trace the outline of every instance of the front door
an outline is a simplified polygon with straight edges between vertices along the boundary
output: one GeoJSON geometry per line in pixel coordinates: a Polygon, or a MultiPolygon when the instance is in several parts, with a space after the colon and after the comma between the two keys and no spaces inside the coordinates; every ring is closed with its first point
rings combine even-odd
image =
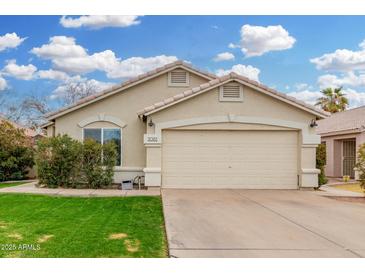
{"type": "Polygon", "coordinates": [[[351,140],[344,140],[343,143],[343,177],[347,175],[354,179],[354,169],[356,161],[356,143],[355,139],[351,140]]]}

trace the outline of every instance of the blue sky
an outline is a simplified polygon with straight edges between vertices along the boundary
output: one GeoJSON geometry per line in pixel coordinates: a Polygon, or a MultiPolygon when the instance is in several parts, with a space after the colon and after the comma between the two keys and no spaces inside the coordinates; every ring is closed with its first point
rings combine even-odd
{"type": "Polygon", "coordinates": [[[319,95],[318,91],[322,88],[330,86],[343,86],[350,99],[351,107],[365,105],[365,43],[361,45],[365,38],[365,16],[148,16],[92,17],[30,16],[0,16],[0,95],[16,100],[30,95],[47,96],[53,100],[62,97],[62,88],[69,82],[83,82],[92,81],[99,90],[176,59],[187,60],[197,67],[221,75],[232,70],[310,103],[314,102],[319,95]]]}

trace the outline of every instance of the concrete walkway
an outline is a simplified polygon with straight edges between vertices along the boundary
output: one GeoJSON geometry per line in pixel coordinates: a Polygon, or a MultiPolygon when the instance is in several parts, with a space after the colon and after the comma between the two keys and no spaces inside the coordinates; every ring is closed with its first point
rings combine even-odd
{"type": "Polygon", "coordinates": [[[316,191],[316,194],[324,196],[345,197],[365,197],[365,194],[357,192],[345,190],[333,187],[330,185],[324,185],[320,187],[320,191],[316,191]]]}
{"type": "Polygon", "coordinates": [[[28,183],[17,186],[9,187],[0,189],[0,193],[8,193],[31,194],[53,195],[60,196],[68,196],[91,197],[114,197],[137,196],[160,196],[160,189],[144,190],[130,190],[108,189],[68,189],[58,188],[54,189],[46,188],[40,188],[36,187],[36,182],[31,182],[33,183],[28,183]]]}

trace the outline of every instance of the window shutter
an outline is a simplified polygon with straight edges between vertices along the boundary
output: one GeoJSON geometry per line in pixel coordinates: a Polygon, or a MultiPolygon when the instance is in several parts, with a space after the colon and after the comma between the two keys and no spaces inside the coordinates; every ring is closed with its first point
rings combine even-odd
{"type": "Polygon", "coordinates": [[[179,69],[172,70],[174,71],[169,72],[169,85],[172,86],[189,86],[189,74],[187,71],[179,69]]]}
{"type": "Polygon", "coordinates": [[[243,99],[243,93],[242,86],[238,84],[227,84],[220,87],[220,100],[223,101],[242,101],[243,99]]]}

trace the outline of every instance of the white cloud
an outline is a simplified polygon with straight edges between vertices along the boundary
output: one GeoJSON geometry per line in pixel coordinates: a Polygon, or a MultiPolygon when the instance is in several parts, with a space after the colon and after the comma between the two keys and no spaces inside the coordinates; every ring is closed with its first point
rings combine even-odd
{"type": "Polygon", "coordinates": [[[342,77],[340,77],[336,75],[331,74],[327,74],[323,75],[318,78],[318,85],[322,88],[346,86],[365,86],[365,74],[360,74],[358,75],[353,72],[349,72],[346,74],[342,75],[342,77]]]}
{"type": "Polygon", "coordinates": [[[98,29],[108,27],[118,27],[122,28],[140,24],[140,21],[138,20],[138,16],[126,15],[90,15],[86,16],[82,16],[75,18],[63,16],[60,20],[60,24],[64,27],[69,28],[73,28],[88,27],[94,29],[98,29]]]}
{"type": "Polygon", "coordinates": [[[348,71],[365,69],[365,51],[364,47],[365,45],[365,41],[359,44],[362,49],[358,51],[354,51],[346,49],[338,49],[331,53],[327,53],[322,55],[322,56],[310,59],[310,62],[316,65],[316,68],[320,70],[337,71],[348,72],[348,71]]]}
{"type": "Polygon", "coordinates": [[[112,66],[104,68],[109,78],[131,78],[146,72],[178,60],[177,56],[171,56],[161,55],[159,56],[149,57],[145,58],[141,57],[132,57],[121,61],[119,60],[112,66]]]}
{"type": "MultiPolygon", "coordinates": [[[[305,89],[307,90],[296,91],[287,93],[287,95],[294,97],[307,103],[313,105],[317,102],[317,99],[323,96],[321,92],[320,91],[316,91],[305,89]]],[[[343,92],[348,99],[349,101],[349,108],[359,107],[360,106],[365,105],[365,92],[360,92],[353,89],[347,88],[348,89],[343,89],[343,92]]]]}
{"type": "Polygon", "coordinates": [[[117,57],[113,51],[107,50],[89,55],[86,49],[79,45],[77,45],[74,37],[58,36],[50,37],[50,42],[40,47],[33,48],[31,52],[41,58],[51,60],[55,69],[64,72],[74,74],[82,74],[91,72],[97,70],[105,72],[109,78],[130,78],[153,69],[178,60],[176,56],[167,56],[163,55],[145,58],[141,57],[133,57],[123,60],[117,57]]]}
{"type": "Polygon", "coordinates": [[[359,47],[363,49],[365,49],[365,38],[360,44],[359,42],[359,47]]]}
{"type": "Polygon", "coordinates": [[[306,83],[296,83],[294,86],[296,90],[300,91],[304,91],[303,90],[312,88],[311,86],[306,83]]]}
{"type": "Polygon", "coordinates": [[[87,51],[81,46],[76,44],[75,38],[71,37],[61,36],[54,36],[49,39],[49,44],[45,44],[40,47],[36,47],[31,50],[31,54],[32,53],[41,58],[45,59],[72,58],[83,57],[88,56],[87,51]]]}
{"type": "Polygon", "coordinates": [[[353,108],[365,105],[365,92],[359,92],[355,90],[348,88],[349,89],[345,89],[344,92],[349,101],[349,107],[352,108],[353,108]]]}
{"type": "Polygon", "coordinates": [[[15,48],[19,46],[26,38],[23,38],[19,37],[15,32],[13,33],[8,33],[3,36],[0,36],[0,52],[8,48],[15,48]]]}
{"type": "Polygon", "coordinates": [[[6,81],[0,74],[0,91],[2,91],[6,89],[7,89],[8,86],[6,81]]]}
{"type": "Polygon", "coordinates": [[[218,76],[222,76],[230,73],[233,72],[251,79],[255,81],[259,81],[259,77],[260,71],[259,69],[250,65],[246,66],[241,64],[237,64],[237,65],[232,66],[232,68],[227,70],[221,69],[217,70],[216,73],[218,76]]]}
{"type": "Polygon", "coordinates": [[[216,62],[225,61],[234,60],[235,58],[235,57],[232,53],[226,52],[221,53],[217,54],[217,55],[213,60],[216,62]]]}
{"type": "Polygon", "coordinates": [[[294,97],[307,103],[313,105],[315,104],[317,99],[323,95],[318,91],[302,90],[300,91],[291,92],[287,93],[287,95],[294,97]]]}
{"type": "Polygon", "coordinates": [[[51,69],[47,70],[39,70],[37,74],[40,79],[47,79],[51,80],[66,81],[68,78],[69,80],[69,75],[64,72],[51,69]]]}
{"type": "Polygon", "coordinates": [[[235,49],[236,48],[240,48],[240,45],[235,44],[233,43],[229,43],[228,48],[235,49]]]}
{"type": "Polygon", "coordinates": [[[30,64],[26,65],[17,65],[15,60],[9,60],[7,64],[3,69],[2,71],[4,75],[13,77],[18,79],[25,80],[29,80],[33,78],[34,74],[37,70],[37,69],[34,65],[30,64]]]}
{"type": "Polygon", "coordinates": [[[284,29],[281,25],[264,27],[260,26],[252,26],[247,24],[242,26],[241,31],[241,49],[244,54],[248,57],[256,56],[260,56],[270,51],[278,51],[292,48],[296,40],[295,38],[289,35],[288,31],[284,29]]]}

